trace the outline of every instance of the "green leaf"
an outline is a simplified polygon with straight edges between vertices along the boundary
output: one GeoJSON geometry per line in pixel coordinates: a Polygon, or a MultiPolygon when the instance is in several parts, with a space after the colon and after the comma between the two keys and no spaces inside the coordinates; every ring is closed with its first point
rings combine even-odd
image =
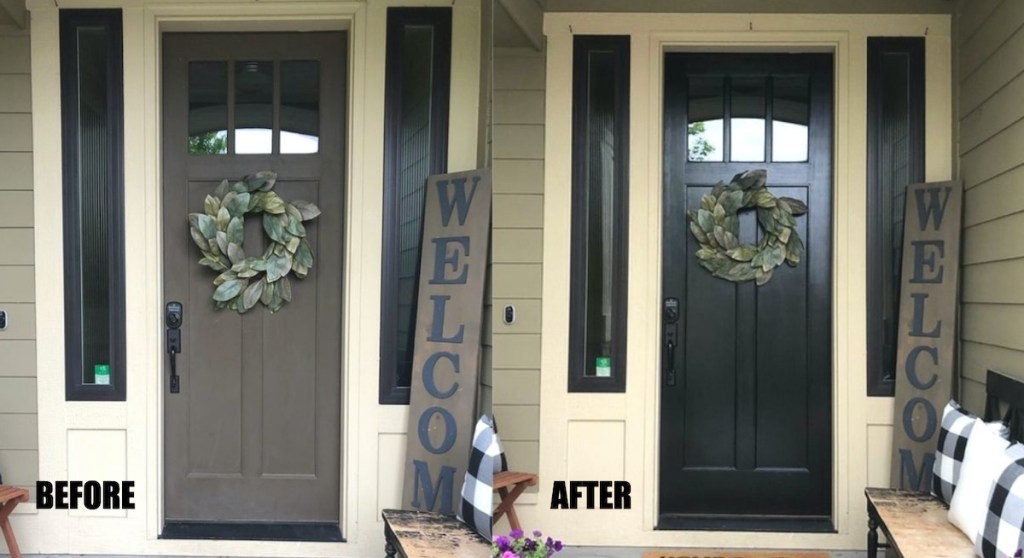
{"type": "Polygon", "coordinates": [[[265,212],[273,214],[281,214],[285,213],[285,202],[275,193],[271,192],[264,197],[261,206],[265,212]]]}
{"type": "Polygon", "coordinates": [[[305,279],[308,274],[309,268],[303,265],[298,262],[293,261],[292,271],[298,279],[305,279]]]}
{"type": "Polygon", "coordinates": [[[220,206],[220,200],[212,195],[206,195],[204,202],[204,209],[207,215],[212,217],[216,217],[218,213],[220,206]]]}
{"type": "Polygon", "coordinates": [[[260,299],[263,293],[266,284],[264,280],[262,279],[249,285],[243,293],[242,297],[244,312],[252,308],[260,299]]]}
{"type": "Polygon", "coordinates": [[[720,225],[725,223],[724,222],[726,215],[725,211],[722,205],[716,203],[715,207],[714,205],[713,215],[715,222],[720,225]]]}
{"type": "Polygon", "coordinates": [[[310,246],[307,240],[303,239],[300,243],[295,253],[294,260],[308,269],[313,266],[314,257],[310,246]]]}
{"type": "Polygon", "coordinates": [[[225,255],[227,254],[229,242],[226,233],[222,231],[218,231],[216,235],[216,243],[221,253],[225,255]]]}
{"type": "MultiPolygon", "coordinates": [[[[275,283],[266,284],[261,295],[260,300],[264,305],[269,306],[273,299],[276,288],[275,283]]],[[[265,282],[265,278],[263,281],[265,282]]]]}
{"type": "Polygon", "coordinates": [[[226,231],[230,222],[231,218],[230,212],[225,207],[221,207],[218,211],[216,217],[216,221],[217,229],[221,231],[226,231]]]}
{"type": "Polygon", "coordinates": [[[200,259],[199,264],[210,268],[215,271],[225,271],[226,267],[216,258],[211,258],[205,257],[200,259]]]}
{"type": "Polygon", "coordinates": [[[710,194],[713,198],[717,199],[722,193],[726,191],[727,186],[724,182],[720,181],[714,185],[712,189],[710,194]]]}
{"type": "Polygon", "coordinates": [[[215,188],[214,195],[219,198],[223,199],[225,195],[229,192],[229,181],[225,179],[215,188]]]}
{"type": "Polygon", "coordinates": [[[698,242],[704,244],[708,243],[708,239],[707,236],[695,222],[691,221],[689,224],[691,231],[698,242]]]}
{"type": "Polygon", "coordinates": [[[321,210],[313,203],[303,200],[297,200],[291,203],[300,213],[302,221],[308,221],[316,218],[321,214],[321,210]]]}
{"type": "Polygon", "coordinates": [[[247,211],[251,195],[247,192],[238,193],[233,196],[230,194],[224,199],[224,206],[226,207],[233,217],[243,216],[247,211]]]}
{"type": "Polygon", "coordinates": [[[260,172],[255,175],[246,176],[243,180],[245,184],[247,192],[251,193],[260,189],[266,184],[267,180],[266,176],[260,176],[260,172]]]}
{"type": "Polygon", "coordinates": [[[288,277],[281,277],[279,288],[281,296],[284,301],[289,302],[292,300],[292,294],[291,285],[290,281],[288,277]]]}
{"type": "Polygon", "coordinates": [[[710,212],[704,209],[700,209],[697,213],[697,221],[701,229],[707,233],[711,233],[714,229],[715,225],[713,216],[710,212]]]}
{"type": "Polygon", "coordinates": [[[727,251],[728,256],[733,259],[740,262],[750,262],[757,253],[757,251],[753,246],[747,245],[741,245],[727,251]]]}
{"type": "Polygon", "coordinates": [[[213,295],[213,299],[216,301],[227,301],[233,298],[239,294],[247,283],[247,280],[237,279],[232,279],[224,282],[216,289],[213,295]]]}
{"type": "Polygon", "coordinates": [[[292,259],[290,254],[286,254],[283,256],[279,256],[269,259],[266,270],[268,283],[273,283],[290,272],[292,267],[292,259]]]}
{"type": "Polygon", "coordinates": [[[779,230],[778,235],[779,240],[784,244],[788,242],[791,235],[794,230],[788,227],[784,227],[779,230]]]}
{"type": "Polygon", "coordinates": [[[798,264],[804,249],[804,245],[799,235],[794,233],[787,244],[786,260],[789,265],[794,266],[798,264]]]}
{"type": "Polygon", "coordinates": [[[199,213],[191,213],[188,217],[191,226],[197,229],[205,238],[210,239],[215,237],[217,230],[215,220],[208,215],[199,213]]]}
{"type": "Polygon", "coordinates": [[[262,212],[262,204],[265,197],[267,193],[259,192],[251,193],[247,211],[251,213],[257,213],[262,212]]]}
{"type": "Polygon", "coordinates": [[[706,194],[701,197],[701,202],[700,207],[708,211],[713,212],[716,204],[716,197],[710,194],[706,194]]]}
{"type": "Polygon", "coordinates": [[[759,207],[769,208],[776,207],[776,198],[766,189],[762,189],[755,192],[753,200],[759,207]]]}
{"type": "Polygon", "coordinates": [[[242,217],[233,217],[230,221],[227,227],[226,233],[228,241],[235,244],[242,245],[244,240],[244,224],[242,217]]]}
{"type": "Polygon", "coordinates": [[[266,179],[265,183],[260,187],[260,191],[269,191],[275,186],[277,178],[277,173],[270,171],[261,171],[255,174],[257,177],[261,177],[266,179]]]}
{"type": "Polygon", "coordinates": [[[726,213],[735,214],[743,204],[744,193],[741,191],[731,191],[722,195],[719,199],[719,203],[724,209],[726,213]]]}
{"type": "Polygon", "coordinates": [[[233,264],[237,264],[245,260],[245,255],[244,251],[240,245],[231,242],[228,246],[227,254],[230,260],[233,264]]]}
{"type": "Polygon", "coordinates": [[[767,271],[762,269],[758,269],[755,275],[755,284],[758,286],[762,286],[768,282],[772,277],[775,269],[768,269],[767,271]]]}
{"type": "Polygon", "coordinates": [[[787,203],[790,207],[792,215],[801,215],[807,213],[808,209],[805,203],[799,200],[793,198],[787,197],[783,197],[779,200],[787,203]]]}
{"type": "Polygon", "coordinates": [[[275,242],[282,243],[286,241],[282,218],[281,216],[268,213],[263,216],[263,228],[269,238],[275,242]]]}
{"type": "Polygon", "coordinates": [[[285,248],[289,253],[294,254],[297,250],[299,246],[301,241],[300,237],[294,236],[290,236],[285,244],[285,248]]]}
{"type": "Polygon", "coordinates": [[[189,229],[190,234],[195,244],[203,251],[210,251],[210,246],[208,240],[195,228],[190,226],[189,229]]]}
{"type": "Polygon", "coordinates": [[[714,230],[714,237],[718,245],[725,250],[729,250],[738,247],[738,238],[730,232],[719,226],[716,226],[714,230]]]}
{"type": "Polygon", "coordinates": [[[238,181],[231,185],[231,190],[239,194],[244,193],[248,193],[247,187],[244,181],[238,181]]]}
{"type": "Polygon", "coordinates": [[[300,221],[287,214],[284,214],[285,220],[285,229],[290,233],[298,237],[305,237],[306,233],[305,228],[300,221]]]}

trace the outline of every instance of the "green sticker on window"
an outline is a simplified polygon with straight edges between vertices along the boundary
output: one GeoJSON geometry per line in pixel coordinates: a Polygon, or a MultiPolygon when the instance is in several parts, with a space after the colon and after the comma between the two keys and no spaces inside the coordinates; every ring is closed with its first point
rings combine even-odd
{"type": "Polygon", "coordinates": [[[106,364],[98,364],[94,366],[94,376],[95,378],[94,383],[97,385],[110,385],[110,366],[106,364]]]}
{"type": "Polygon", "coordinates": [[[596,357],[596,376],[601,377],[611,377],[611,357],[596,357]]]}

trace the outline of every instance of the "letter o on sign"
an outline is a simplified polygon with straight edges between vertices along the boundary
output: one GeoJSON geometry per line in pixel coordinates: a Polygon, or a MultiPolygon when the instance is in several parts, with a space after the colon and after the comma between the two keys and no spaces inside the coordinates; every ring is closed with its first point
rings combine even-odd
{"type": "Polygon", "coordinates": [[[920,397],[916,397],[909,400],[904,408],[903,415],[903,428],[909,438],[915,442],[924,442],[930,440],[934,434],[937,427],[937,416],[935,408],[927,399],[920,397]],[[913,422],[914,409],[918,406],[922,406],[925,412],[926,418],[924,433],[919,436],[915,433],[913,422]]]}
{"type": "Polygon", "coordinates": [[[435,406],[425,410],[421,416],[418,423],[418,435],[420,442],[425,449],[431,453],[436,454],[444,454],[452,448],[455,442],[457,429],[454,418],[447,409],[441,407],[435,406]],[[438,447],[434,447],[430,440],[429,429],[431,418],[437,414],[441,415],[445,425],[444,439],[438,447]]]}

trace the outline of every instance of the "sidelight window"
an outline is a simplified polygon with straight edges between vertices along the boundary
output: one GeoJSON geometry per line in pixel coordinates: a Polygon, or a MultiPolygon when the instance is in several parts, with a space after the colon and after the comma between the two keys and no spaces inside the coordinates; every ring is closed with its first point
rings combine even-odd
{"type": "Polygon", "coordinates": [[[868,38],[868,45],[868,373],[868,396],[892,396],[894,392],[896,346],[901,275],[905,191],[908,184],[924,181],[924,38],[868,38]]]}
{"type": "Polygon", "coordinates": [[[621,392],[625,390],[626,326],[628,143],[629,38],[624,36],[576,36],[574,46],[573,79],[572,250],[571,255],[569,392],[621,392]]]}
{"type": "Polygon", "coordinates": [[[123,182],[123,104],[121,10],[60,10],[61,93],[62,119],[65,334],[66,400],[125,400],[125,354],[123,182]]]}
{"type": "Polygon", "coordinates": [[[446,172],[451,48],[451,8],[389,8],[386,44],[384,208],[380,375],[379,401],[383,404],[408,404],[411,379],[414,336],[417,314],[420,261],[426,181],[430,175],[446,172]]]}

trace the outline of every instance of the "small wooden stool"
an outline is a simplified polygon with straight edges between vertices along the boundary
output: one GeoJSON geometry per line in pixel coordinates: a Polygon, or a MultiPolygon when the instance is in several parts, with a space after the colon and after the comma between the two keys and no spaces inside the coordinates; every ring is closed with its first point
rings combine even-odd
{"type": "Polygon", "coordinates": [[[497,523],[507,512],[510,526],[514,529],[522,529],[513,505],[517,499],[528,487],[536,485],[539,479],[538,475],[532,473],[505,471],[493,475],[494,489],[499,493],[501,500],[494,512],[493,523],[497,523]]]}
{"type": "Polygon", "coordinates": [[[9,517],[18,503],[29,501],[29,493],[27,490],[11,486],[0,485],[0,529],[3,533],[11,558],[21,558],[21,554],[12,528],[9,521],[9,517]]]}

